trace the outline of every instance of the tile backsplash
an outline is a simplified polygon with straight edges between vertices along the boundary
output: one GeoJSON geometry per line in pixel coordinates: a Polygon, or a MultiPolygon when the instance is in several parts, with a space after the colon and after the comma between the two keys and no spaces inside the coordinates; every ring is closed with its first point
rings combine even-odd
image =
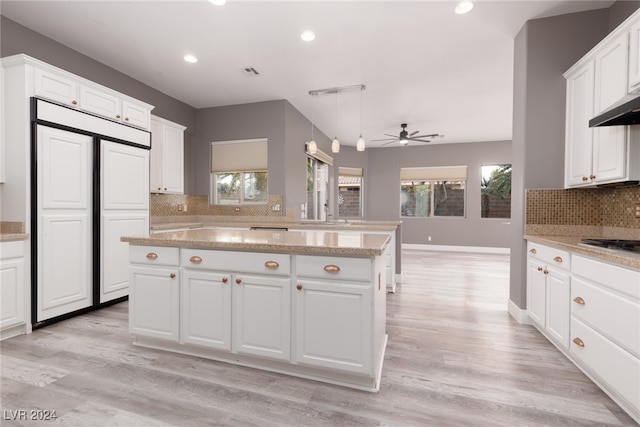
{"type": "Polygon", "coordinates": [[[150,213],[151,217],[158,217],[171,216],[175,217],[201,215],[232,216],[257,216],[264,217],[268,216],[281,217],[285,214],[282,195],[270,195],[267,204],[263,205],[209,205],[208,196],[204,195],[193,196],[189,195],[165,194],[150,194],[150,213]],[[179,205],[188,207],[186,211],[177,209],[179,205]]]}
{"type": "Polygon", "coordinates": [[[529,189],[526,193],[526,227],[539,226],[561,226],[600,227],[606,235],[608,230],[626,230],[635,234],[640,230],[640,219],[634,217],[634,208],[636,203],[640,203],[640,186],[628,186],[630,187],[585,189],[529,189]]]}

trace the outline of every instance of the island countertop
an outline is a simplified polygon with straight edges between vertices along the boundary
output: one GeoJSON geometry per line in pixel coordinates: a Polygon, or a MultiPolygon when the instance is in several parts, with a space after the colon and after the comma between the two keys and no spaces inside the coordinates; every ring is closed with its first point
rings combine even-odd
{"type": "Polygon", "coordinates": [[[389,234],[357,233],[351,232],[311,230],[297,231],[269,230],[237,230],[221,229],[196,229],[181,231],[158,233],[141,236],[121,236],[121,241],[136,245],[181,247],[182,248],[217,249],[244,251],[274,252],[294,254],[310,254],[363,257],[382,255],[390,239],[389,234]]]}

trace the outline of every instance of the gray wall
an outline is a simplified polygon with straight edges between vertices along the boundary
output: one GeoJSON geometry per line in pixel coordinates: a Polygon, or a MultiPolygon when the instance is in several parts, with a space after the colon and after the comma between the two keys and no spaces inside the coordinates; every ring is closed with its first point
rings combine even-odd
{"type": "MultiPolygon", "coordinates": [[[[209,194],[210,160],[210,143],[214,141],[259,138],[268,138],[269,186],[269,194],[284,194],[286,208],[294,210],[295,215],[299,218],[300,205],[306,201],[306,166],[305,141],[309,140],[311,135],[311,123],[285,99],[254,103],[201,109],[197,111],[197,136],[194,161],[191,165],[195,171],[196,194],[209,194]]],[[[320,149],[328,152],[329,139],[316,129],[314,135],[320,149]]]]}
{"type": "MultiPolygon", "coordinates": [[[[65,70],[148,103],[155,106],[153,114],[186,126],[185,139],[185,168],[187,172],[193,154],[192,145],[195,138],[196,118],[196,109],[162,93],[106,65],[92,59],[66,46],[29,29],[3,16],[0,16],[0,56],[4,57],[19,54],[25,54],[65,70]]],[[[185,191],[189,194],[193,193],[194,184],[191,174],[185,174],[185,191]]]]}
{"type": "Polygon", "coordinates": [[[564,138],[566,87],[565,80],[562,74],[640,6],[640,1],[619,1],[610,8],[528,21],[515,39],[513,149],[513,161],[512,226],[510,239],[511,257],[510,300],[522,309],[526,308],[526,243],[523,238],[525,213],[524,209],[525,191],[529,188],[564,188],[564,138]]]}
{"type": "Polygon", "coordinates": [[[509,247],[509,220],[499,219],[481,219],[481,165],[512,164],[511,141],[498,141],[475,143],[414,146],[391,148],[377,148],[368,150],[368,172],[365,178],[367,218],[371,220],[403,220],[403,243],[495,247],[509,247]],[[467,213],[465,218],[444,217],[440,218],[400,218],[400,169],[406,167],[437,166],[459,166],[468,165],[467,194],[467,213]],[[427,241],[428,236],[432,237],[431,243],[427,241]]]}

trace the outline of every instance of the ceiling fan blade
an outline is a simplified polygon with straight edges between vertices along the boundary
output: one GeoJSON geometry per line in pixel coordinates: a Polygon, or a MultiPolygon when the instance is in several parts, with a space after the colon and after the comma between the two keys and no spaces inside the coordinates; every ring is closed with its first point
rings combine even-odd
{"type": "Polygon", "coordinates": [[[396,139],[391,141],[390,141],[383,144],[382,145],[382,146],[390,144],[399,141],[396,139]]]}
{"type": "Polygon", "coordinates": [[[398,137],[397,135],[387,134],[386,133],[383,135],[389,136],[393,138],[397,138],[398,137]]]}
{"type": "Polygon", "coordinates": [[[412,138],[430,138],[437,137],[440,135],[437,133],[432,134],[418,135],[412,138]]]}
{"type": "Polygon", "coordinates": [[[397,139],[397,137],[392,138],[376,139],[371,140],[372,142],[387,141],[396,141],[397,139]]]}
{"type": "Polygon", "coordinates": [[[409,134],[409,137],[411,137],[420,132],[417,130],[409,134]]]}
{"type": "Polygon", "coordinates": [[[419,142],[428,143],[432,141],[430,140],[426,140],[414,138],[411,138],[410,141],[415,141],[419,142]]]}

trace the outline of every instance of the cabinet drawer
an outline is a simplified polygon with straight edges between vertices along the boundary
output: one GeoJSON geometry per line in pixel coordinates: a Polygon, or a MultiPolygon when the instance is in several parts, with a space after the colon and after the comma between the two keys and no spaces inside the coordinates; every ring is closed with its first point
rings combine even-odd
{"type": "Polygon", "coordinates": [[[573,263],[572,274],[583,277],[589,281],[601,284],[615,291],[629,296],[636,301],[640,301],[640,272],[626,268],[624,268],[580,256],[573,256],[573,263]]]}
{"type": "Polygon", "coordinates": [[[640,357],[640,305],[597,286],[588,283],[578,278],[574,278],[571,288],[571,311],[573,316],[578,317],[583,321],[630,352],[640,357]]]}
{"type": "Polygon", "coordinates": [[[296,257],[296,272],[297,276],[313,277],[327,279],[366,281],[372,280],[372,263],[370,259],[366,258],[347,258],[318,256],[300,255],[296,257]]]}
{"type": "Polygon", "coordinates": [[[567,270],[571,269],[571,258],[569,252],[560,250],[535,243],[529,242],[527,246],[528,250],[528,255],[539,260],[548,266],[553,266],[567,270]]]}
{"type": "Polygon", "coordinates": [[[130,246],[130,263],[155,265],[178,266],[179,264],[179,248],[169,247],[139,246],[130,246]]]}
{"type": "Polygon", "coordinates": [[[0,242],[0,259],[6,259],[24,257],[24,241],[14,241],[10,242],[0,242]]]}
{"type": "Polygon", "coordinates": [[[181,263],[184,267],[189,268],[213,270],[219,270],[231,273],[235,272],[264,274],[273,275],[290,275],[291,265],[290,256],[282,254],[270,254],[254,252],[243,252],[189,249],[182,249],[181,254],[181,263]]]}
{"type": "Polygon", "coordinates": [[[597,375],[612,389],[637,409],[640,409],[640,359],[622,349],[577,319],[573,317],[571,322],[572,338],[570,349],[571,353],[582,362],[581,364],[597,375]],[[579,339],[583,346],[575,343],[579,339]]]}

